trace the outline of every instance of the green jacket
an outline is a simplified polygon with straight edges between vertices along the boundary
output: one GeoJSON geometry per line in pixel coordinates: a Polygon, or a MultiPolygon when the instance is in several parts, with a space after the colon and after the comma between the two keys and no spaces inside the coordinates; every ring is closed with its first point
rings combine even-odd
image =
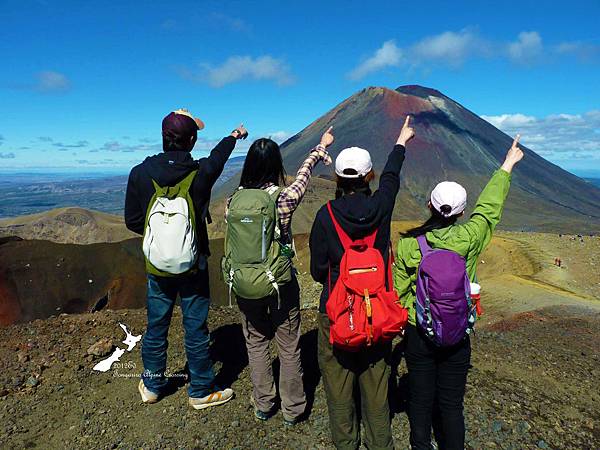
{"type": "MultiPolygon", "coordinates": [[[[466,259],[467,271],[471,280],[475,280],[478,257],[490,242],[494,229],[500,220],[504,204],[510,187],[511,175],[507,172],[501,169],[496,171],[480,195],[469,221],[463,224],[458,224],[426,233],[427,242],[434,248],[448,249],[456,252],[466,259]]],[[[421,260],[421,253],[416,239],[411,237],[400,239],[397,251],[397,258],[393,269],[394,275],[394,286],[403,304],[409,311],[409,323],[415,325],[416,273],[421,260]]]]}

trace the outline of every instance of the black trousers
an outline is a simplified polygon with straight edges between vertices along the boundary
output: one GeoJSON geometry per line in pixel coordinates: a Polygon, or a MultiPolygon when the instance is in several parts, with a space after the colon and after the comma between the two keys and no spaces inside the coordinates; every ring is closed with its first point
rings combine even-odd
{"type": "Polygon", "coordinates": [[[408,411],[410,426],[410,442],[413,450],[431,450],[431,432],[433,424],[438,447],[443,450],[463,450],[465,437],[463,406],[468,369],[470,365],[471,347],[468,335],[460,344],[447,348],[437,347],[428,340],[416,326],[408,325],[405,336],[406,344],[405,354],[408,371],[409,392],[408,411]]]}

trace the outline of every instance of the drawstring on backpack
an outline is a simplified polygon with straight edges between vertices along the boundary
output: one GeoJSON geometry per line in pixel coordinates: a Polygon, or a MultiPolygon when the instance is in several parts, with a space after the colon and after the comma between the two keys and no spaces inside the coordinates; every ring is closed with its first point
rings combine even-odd
{"type": "Polygon", "coordinates": [[[229,274],[228,290],[229,300],[229,307],[232,308],[232,294],[233,278],[235,273],[233,269],[230,269],[229,274]]]}
{"type": "Polygon", "coordinates": [[[369,291],[366,287],[364,290],[364,299],[366,306],[366,311],[368,330],[367,342],[367,346],[371,346],[373,342],[373,335],[372,312],[372,304],[371,304],[369,291]]]}
{"type": "Polygon", "coordinates": [[[278,306],[278,310],[281,309],[281,303],[280,292],[279,287],[276,281],[276,279],[271,270],[267,270],[266,273],[267,277],[269,281],[277,292],[278,306]]]}

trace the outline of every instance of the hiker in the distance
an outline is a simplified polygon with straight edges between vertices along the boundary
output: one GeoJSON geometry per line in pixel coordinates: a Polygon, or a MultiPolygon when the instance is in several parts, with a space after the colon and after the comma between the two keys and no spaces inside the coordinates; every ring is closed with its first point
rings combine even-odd
{"type": "Polygon", "coordinates": [[[208,237],[206,225],[211,189],[221,173],[238,140],[247,137],[247,130],[241,124],[228,136],[222,139],[206,158],[195,161],[190,154],[197,140],[197,132],[205,127],[201,120],[193,117],[187,110],[177,110],[167,115],[162,122],[163,153],[146,158],[144,162],[133,168],[129,176],[125,204],[125,222],[129,229],[144,236],[143,247],[148,275],[147,294],[147,329],[142,341],[142,357],[144,368],[138,389],[144,403],[155,403],[165,394],[168,382],[165,372],[167,368],[167,338],[173,310],[178,294],[180,298],[185,334],[185,347],[190,378],[188,393],[190,407],[201,409],[227,402],[234,396],[232,389],[215,386],[215,377],[209,351],[209,336],[207,322],[210,300],[207,260],[209,253],[208,237]]]}
{"type": "Polygon", "coordinates": [[[437,185],[431,194],[428,206],[432,215],[425,223],[404,233],[399,243],[394,273],[395,287],[409,313],[409,323],[405,335],[405,355],[408,371],[409,393],[408,410],[411,448],[418,450],[432,449],[431,439],[432,421],[440,449],[464,449],[465,429],[463,411],[463,403],[471,352],[469,333],[476,319],[476,304],[469,300],[479,295],[476,275],[477,260],[490,241],[494,230],[500,219],[509,189],[513,167],[523,158],[523,152],[518,146],[518,134],[512,144],[500,169],[496,171],[480,195],[469,221],[463,224],[455,223],[463,214],[467,200],[466,190],[457,183],[445,181],[437,185]],[[477,291],[470,289],[476,286],[477,291]]]}
{"type": "Polygon", "coordinates": [[[311,270],[312,277],[324,286],[320,297],[318,343],[318,359],[327,400],[331,433],[334,444],[339,449],[357,449],[360,445],[360,416],[365,430],[365,444],[367,448],[392,449],[393,445],[388,400],[388,383],[391,370],[387,360],[391,350],[390,342],[371,345],[352,352],[333,346],[330,342],[330,320],[326,312],[330,291],[336,285],[340,272],[340,263],[345,251],[333,221],[333,217],[350,239],[357,240],[376,233],[373,247],[380,252],[385,262],[385,273],[389,267],[390,235],[391,218],[400,184],[400,173],[405,157],[405,145],[415,135],[407,117],[394,147],[381,174],[377,191],[371,192],[370,182],[375,178],[369,151],[357,147],[353,147],[342,150],[334,162],[337,184],[336,198],[330,202],[331,214],[326,204],[318,211],[310,234],[311,270]],[[360,401],[355,395],[359,391],[360,401]]]}
{"type": "Polygon", "coordinates": [[[252,401],[255,418],[266,421],[276,413],[277,397],[269,348],[270,341],[275,338],[280,362],[279,391],[281,398],[281,407],[285,425],[292,426],[302,419],[306,408],[306,397],[303,385],[303,374],[300,357],[300,291],[292,261],[294,253],[291,225],[293,213],[302,201],[314,168],[321,161],[327,165],[332,161],[326,149],[334,140],[331,127],[322,137],[319,145],[312,149],[298,171],[294,182],[287,186],[285,172],[279,145],[270,139],[260,138],[251,145],[245,160],[238,189],[229,199],[226,213],[227,229],[225,240],[225,254],[223,262],[224,278],[229,285],[230,293],[237,298],[248,355],[253,387],[252,401]]]}

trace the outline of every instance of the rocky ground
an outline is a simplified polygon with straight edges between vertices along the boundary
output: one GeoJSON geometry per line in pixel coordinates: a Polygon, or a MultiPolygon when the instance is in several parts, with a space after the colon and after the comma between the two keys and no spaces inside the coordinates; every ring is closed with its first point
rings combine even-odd
{"type": "MultiPolygon", "coordinates": [[[[155,405],[142,405],[136,387],[141,368],[140,343],[104,374],[92,370],[95,364],[107,356],[125,337],[118,322],[125,323],[134,334],[142,334],[146,326],[145,310],[107,310],[92,314],[66,315],[0,328],[0,448],[82,449],[99,448],[331,449],[326,404],[316,360],[316,306],[321,287],[309,277],[306,235],[297,237],[299,279],[302,286],[303,326],[302,350],[306,389],[310,399],[310,413],[306,421],[290,429],[284,428],[280,414],[265,423],[255,421],[249,401],[251,386],[237,309],[216,306],[211,310],[212,354],[221,384],[233,386],[237,397],[225,406],[200,412],[188,408],[185,384],[183,338],[180,310],[176,310],[170,334],[169,366],[173,382],[172,393],[155,405]]],[[[468,449],[600,449],[600,271],[600,237],[500,232],[480,259],[479,270],[485,312],[473,338],[473,356],[465,407],[468,449]],[[560,268],[553,264],[557,256],[563,261],[560,268]]],[[[393,428],[397,448],[408,448],[408,423],[406,413],[406,371],[400,342],[395,351],[395,373],[391,398],[394,413],[393,428]]],[[[213,294],[216,304],[223,295],[215,288],[213,294]]]]}
{"type": "MultiPolygon", "coordinates": [[[[0,329],[0,448],[158,448],[207,448],[294,449],[331,448],[325,399],[316,362],[316,311],[304,310],[302,348],[306,388],[311,399],[311,411],[307,420],[291,429],[284,428],[280,414],[265,423],[254,420],[249,402],[251,387],[241,330],[236,309],[216,307],[211,310],[212,352],[221,382],[233,385],[237,397],[225,406],[197,412],[188,407],[182,372],[185,362],[182,340],[181,313],[176,310],[170,334],[169,369],[173,374],[173,393],[154,405],[142,405],[136,388],[138,374],[141,370],[140,345],[124,355],[108,373],[93,372],[92,368],[113,345],[120,345],[124,335],[117,323],[125,323],[134,334],[144,332],[145,314],[143,310],[102,311],[94,314],[65,315],[0,329]],[[89,347],[104,339],[95,349],[89,347]]],[[[600,312],[582,307],[565,306],[524,313],[479,329],[473,340],[473,367],[470,373],[466,400],[467,444],[468,449],[504,449],[553,448],[594,449],[600,447],[600,312]]],[[[397,448],[408,448],[408,425],[405,410],[405,368],[399,346],[395,353],[399,362],[392,399],[394,412],[393,429],[397,448]]]]}

